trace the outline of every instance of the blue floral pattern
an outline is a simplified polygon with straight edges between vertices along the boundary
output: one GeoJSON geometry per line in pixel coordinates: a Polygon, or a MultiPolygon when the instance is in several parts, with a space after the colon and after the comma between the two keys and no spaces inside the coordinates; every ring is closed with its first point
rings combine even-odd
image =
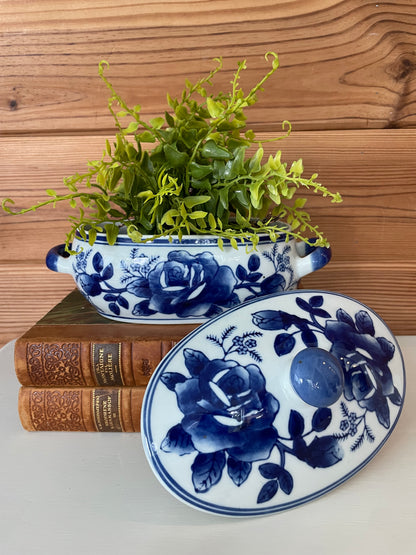
{"type": "Polygon", "coordinates": [[[365,441],[374,442],[376,434],[367,422],[368,414],[375,414],[380,425],[387,430],[391,426],[389,404],[400,406],[403,400],[393,381],[389,365],[396,351],[393,343],[383,337],[376,337],[373,321],[368,311],[362,309],[353,316],[338,308],[335,319],[325,308],[323,295],[311,295],[308,299],[297,295],[296,302],[299,309],[296,314],[278,310],[261,310],[252,314],[253,329],[240,334],[236,325],[227,326],[220,334],[210,334],[204,339],[219,352],[217,357],[208,357],[202,344],[201,349],[183,348],[183,366],[174,371],[164,371],[160,377],[162,384],[176,395],[176,403],[182,417],[167,432],[160,446],[161,451],[172,456],[189,456],[193,487],[197,494],[205,494],[223,480],[230,480],[237,488],[243,485],[255,471],[260,481],[256,502],[259,506],[279,495],[290,496],[295,486],[294,469],[300,462],[313,469],[333,467],[345,458],[343,443],[350,441],[350,451],[356,451],[365,441]],[[285,421],[280,417],[278,393],[269,391],[262,369],[263,360],[257,344],[263,335],[277,331],[273,345],[277,361],[294,350],[295,346],[316,347],[323,336],[330,346],[330,353],[340,361],[345,378],[343,396],[336,404],[307,411],[291,409],[285,421]]]}
{"type": "Polygon", "coordinates": [[[344,439],[358,435],[351,448],[355,450],[362,445],[365,440],[374,442],[374,433],[366,421],[367,412],[374,412],[379,423],[386,429],[391,428],[389,403],[400,407],[402,403],[402,397],[393,382],[389,364],[395,354],[395,347],[392,342],[383,337],[376,337],[373,321],[367,310],[360,310],[353,317],[340,307],[337,311],[335,320],[323,307],[323,296],[314,294],[308,301],[300,297],[296,299],[297,304],[305,313],[305,318],[282,311],[261,311],[253,315],[253,320],[260,329],[275,330],[286,330],[276,336],[274,346],[276,354],[280,357],[291,352],[296,344],[295,336],[299,335],[305,347],[316,347],[318,343],[317,334],[322,334],[331,344],[330,352],[337,358],[343,369],[345,383],[344,390],[345,401],[356,402],[359,415],[354,411],[350,412],[346,403],[341,401],[341,409],[345,418],[340,422],[340,429],[342,433],[338,435],[338,439],[344,439]]]}
{"type": "Polygon", "coordinates": [[[276,243],[269,252],[264,252],[263,256],[272,262],[275,271],[266,277],[260,269],[262,259],[255,252],[248,257],[247,267],[239,264],[234,272],[229,265],[219,265],[213,254],[207,251],[193,254],[184,249],[172,250],[164,260],[159,256],[150,257],[142,253],[138,247],[131,249],[129,261],[121,263],[122,279],[118,287],[114,287],[111,282],[115,272],[112,263],[106,263],[102,254],[98,250],[91,259],[92,271],[87,271],[87,266],[93,249],[86,249],[77,255],[73,264],[74,275],[77,285],[87,298],[101,297],[108,305],[109,312],[118,317],[123,309],[130,310],[134,317],[150,316],[155,314],[174,315],[181,318],[203,317],[210,318],[243,301],[270,294],[277,293],[295,286],[293,271],[288,253],[289,247],[284,247],[283,252],[279,253],[276,243]]]}

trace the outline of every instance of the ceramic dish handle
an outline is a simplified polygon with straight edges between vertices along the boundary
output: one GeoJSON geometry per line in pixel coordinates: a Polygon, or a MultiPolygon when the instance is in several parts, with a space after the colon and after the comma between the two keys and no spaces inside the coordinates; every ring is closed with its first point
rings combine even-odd
{"type": "Polygon", "coordinates": [[[46,256],[46,264],[49,269],[56,272],[71,274],[73,273],[72,268],[72,257],[65,249],[65,244],[60,244],[50,249],[46,256]]]}
{"type": "Polygon", "coordinates": [[[331,260],[331,249],[328,247],[316,247],[303,242],[296,243],[296,248],[298,256],[295,261],[295,269],[298,279],[323,267],[331,260]]]}

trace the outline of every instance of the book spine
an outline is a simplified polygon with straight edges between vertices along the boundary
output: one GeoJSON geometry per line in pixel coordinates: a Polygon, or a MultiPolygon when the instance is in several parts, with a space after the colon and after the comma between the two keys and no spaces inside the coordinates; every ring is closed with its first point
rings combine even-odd
{"type": "Polygon", "coordinates": [[[150,340],[112,341],[99,343],[88,340],[78,341],[46,341],[32,342],[21,338],[16,341],[14,355],[16,375],[21,385],[41,387],[83,387],[112,386],[116,387],[125,386],[146,386],[156,367],[169,350],[176,344],[177,340],[150,340]]]}
{"type": "Polygon", "coordinates": [[[18,404],[18,411],[23,428],[29,431],[83,431],[106,432],[140,432],[140,415],[145,387],[119,387],[95,388],[91,387],[75,388],[39,388],[22,386],[19,391],[18,404]]]}

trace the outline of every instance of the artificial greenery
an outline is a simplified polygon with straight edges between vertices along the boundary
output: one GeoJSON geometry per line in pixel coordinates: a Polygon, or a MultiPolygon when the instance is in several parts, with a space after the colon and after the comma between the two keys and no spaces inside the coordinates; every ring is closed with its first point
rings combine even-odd
{"type": "MultiPolygon", "coordinates": [[[[67,236],[66,246],[68,251],[77,231],[93,245],[98,232],[105,231],[109,243],[114,245],[121,228],[136,242],[148,241],[161,236],[178,236],[200,234],[216,234],[221,247],[226,237],[235,248],[239,240],[257,244],[260,233],[267,233],[274,241],[282,234],[308,241],[312,234],[316,245],[327,245],[327,241],[318,228],[310,223],[310,216],[304,209],[306,198],[294,198],[299,189],[309,189],[337,203],[342,201],[340,193],[333,193],[316,181],[317,173],[306,179],[301,158],[289,166],[281,160],[281,151],[264,161],[262,141],[257,140],[254,131],[247,129],[245,110],[257,102],[257,94],[279,67],[278,55],[270,51],[264,58],[271,61],[271,70],[246,94],[240,86],[240,78],[247,62],[239,62],[228,93],[208,94],[214,77],[223,67],[222,59],[215,59],[216,67],[207,75],[194,84],[187,80],[180,98],[167,97],[170,111],[147,122],[142,119],[140,104],[130,108],[109,82],[104,73],[109,64],[103,60],[99,65],[99,75],[111,92],[108,107],[115,120],[117,131],[113,146],[108,140],[101,160],[88,162],[88,171],[63,179],[69,193],[60,195],[53,189],[46,190],[47,199],[29,208],[15,211],[10,198],[2,202],[3,210],[16,215],[67,200],[78,215],[69,217],[73,227],[67,236]]],[[[283,121],[283,135],[271,140],[278,140],[291,134],[290,122],[283,121]]]]}

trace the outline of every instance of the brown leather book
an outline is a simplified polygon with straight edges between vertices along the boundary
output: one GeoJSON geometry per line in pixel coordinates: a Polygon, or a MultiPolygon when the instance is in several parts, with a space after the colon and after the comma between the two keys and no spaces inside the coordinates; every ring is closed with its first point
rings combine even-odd
{"type": "Polygon", "coordinates": [[[77,289],[68,295],[30,329],[17,340],[15,346],[15,369],[18,380],[24,386],[48,387],[145,386],[159,362],[176,343],[198,326],[195,324],[142,324],[122,323],[105,318],[98,314],[77,289]]]}
{"type": "Polygon", "coordinates": [[[95,388],[91,387],[75,388],[49,388],[21,387],[19,391],[18,404],[19,416],[23,427],[29,431],[86,431],[109,432],[140,432],[140,414],[145,387],[119,387],[95,388]]]}

